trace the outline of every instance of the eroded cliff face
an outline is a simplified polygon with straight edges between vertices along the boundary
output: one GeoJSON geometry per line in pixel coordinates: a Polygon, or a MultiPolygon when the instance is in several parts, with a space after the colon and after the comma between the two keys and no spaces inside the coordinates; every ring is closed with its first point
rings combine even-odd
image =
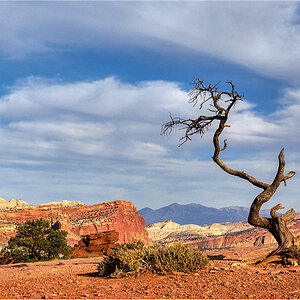
{"type": "Polygon", "coordinates": [[[48,219],[54,227],[69,231],[68,240],[70,245],[74,245],[80,240],[80,236],[99,233],[104,231],[113,230],[119,232],[119,243],[127,242],[131,242],[135,240],[141,240],[147,244],[152,243],[145,228],[145,221],[138,213],[132,202],[120,200],[116,201],[93,205],[85,205],[81,202],[71,202],[67,201],[57,202],[35,206],[27,206],[21,209],[18,207],[13,208],[12,206],[7,207],[6,202],[0,209],[0,247],[4,245],[14,233],[17,226],[28,220],[34,220],[42,218],[48,219]]]}
{"type": "MultiPolygon", "coordinates": [[[[244,246],[242,247],[270,245],[276,242],[272,235],[266,230],[255,228],[247,223],[246,221],[244,222],[213,224],[208,226],[188,225],[180,225],[171,221],[166,221],[147,225],[146,226],[150,238],[155,242],[167,245],[176,241],[181,241],[193,247],[198,247],[202,249],[209,249],[235,247],[244,246]]],[[[294,236],[300,238],[300,214],[297,214],[295,220],[289,224],[289,227],[294,236]]]]}

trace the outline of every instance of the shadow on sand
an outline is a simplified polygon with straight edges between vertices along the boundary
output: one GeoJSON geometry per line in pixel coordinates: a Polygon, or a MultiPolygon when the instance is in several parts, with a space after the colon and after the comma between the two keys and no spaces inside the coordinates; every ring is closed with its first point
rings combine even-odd
{"type": "Polygon", "coordinates": [[[89,272],[91,273],[79,274],[78,275],[78,276],[91,277],[100,277],[98,272],[89,272]]]}
{"type": "Polygon", "coordinates": [[[207,255],[207,257],[211,260],[216,260],[231,261],[242,261],[241,259],[227,258],[226,257],[226,260],[224,255],[207,255]]]}

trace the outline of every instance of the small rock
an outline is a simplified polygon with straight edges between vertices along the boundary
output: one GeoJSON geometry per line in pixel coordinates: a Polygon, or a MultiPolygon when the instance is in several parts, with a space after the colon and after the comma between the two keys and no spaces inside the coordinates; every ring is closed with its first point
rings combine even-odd
{"type": "Polygon", "coordinates": [[[235,267],[240,266],[240,263],[232,263],[231,266],[235,267]]]}

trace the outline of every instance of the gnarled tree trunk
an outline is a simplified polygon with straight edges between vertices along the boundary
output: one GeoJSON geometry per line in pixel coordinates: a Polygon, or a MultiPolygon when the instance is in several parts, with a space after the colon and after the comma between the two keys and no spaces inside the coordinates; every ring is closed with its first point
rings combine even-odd
{"type": "Polygon", "coordinates": [[[260,181],[246,173],[242,171],[231,169],[220,159],[219,154],[227,148],[227,140],[224,140],[224,145],[221,149],[219,138],[225,128],[230,126],[226,124],[231,109],[238,101],[242,100],[242,96],[237,93],[234,86],[231,82],[227,82],[231,87],[231,91],[219,91],[217,85],[213,86],[198,79],[194,81],[194,87],[191,93],[189,102],[196,105],[199,97],[201,100],[200,111],[205,103],[209,103],[212,108],[208,110],[214,114],[209,116],[201,115],[196,119],[189,119],[173,118],[170,113],[171,121],[162,125],[162,135],[170,132],[175,125],[181,125],[185,131],[184,136],[180,139],[181,143],[180,146],[186,142],[191,140],[191,136],[198,133],[202,136],[213,122],[218,122],[218,127],[215,132],[213,138],[214,149],[213,160],[218,166],[231,175],[239,177],[246,180],[255,186],[264,190],[256,197],[251,206],[249,214],[248,221],[253,226],[267,229],[274,237],[278,244],[278,248],[267,256],[267,259],[277,254],[284,255],[285,250],[289,249],[295,245],[295,239],[287,226],[295,217],[295,211],[292,209],[280,216],[277,215],[277,210],[284,208],[280,203],[271,209],[271,218],[262,217],[258,214],[263,204],[269,201],[281,183],[282,181],[286,186],[286,180],[294,176],[295,172],[291,172],[284,174],[285,165],[284,152],[283,148],[278,156],[279,162],[277,173],[272,183],[268,184],[260,181]]]}
{"type": "Polygon", "coordinates": [[[273,193],[268,193],[267,189],[260,194],[256,197],[250,209],[248,220],[250,224],[256,227],[260,227],[268,230],[274,237],[278,244],[277,249],[270,253],[262,262],[267,261],[271,257],[275,255],[284,255],[285,251],[286,250],[294,246],[296,246],[294,237],[288,228],[288,224],[295,218],[296,214],[294,210],[292,209],[288,211],[284,214],[280,216],[277,215],[277,210],[285,208],[280,204],[277,205],[271,209],[271,218],[260,217],[259,214],[260,209],[263,203],[269,201],[273,193]]]}

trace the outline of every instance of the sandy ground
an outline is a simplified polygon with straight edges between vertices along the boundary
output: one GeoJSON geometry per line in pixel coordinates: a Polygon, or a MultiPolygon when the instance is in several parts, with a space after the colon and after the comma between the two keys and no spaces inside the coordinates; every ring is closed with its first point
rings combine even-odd
{"type": "Polygon", "coordinates": [[[267,298],[277,299],[281,298],[300,299],[300,267],[285,267],[277,265],[267,266],[257,266],[253,264],[254,259],[261,256],[271,248],[235,248],[226,250],[205,251],[211,258],[211,265],[195,274],[174,274],[165,276],[149,274],[138,278],[120,279],[112,279],[97,277],[97,265],[101,261],[101,257],[66,260],[58,260],[47,262],[30,263],[0,266],[0,298],[5,299],[109,299],[162,299],[166,298],[181,299],[229,299],[267,298]]]}

